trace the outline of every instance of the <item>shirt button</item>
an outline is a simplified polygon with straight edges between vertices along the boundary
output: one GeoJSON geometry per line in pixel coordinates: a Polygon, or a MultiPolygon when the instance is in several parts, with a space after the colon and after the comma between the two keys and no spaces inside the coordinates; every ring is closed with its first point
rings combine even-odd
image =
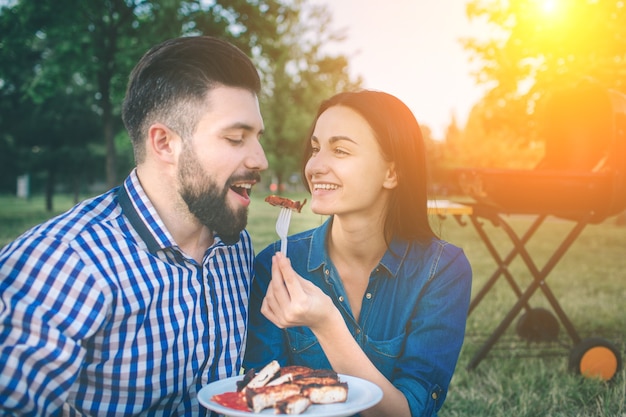
{"type": "Polygon", "coordinates": [[[433,400],[437,400],[438,396],[439,395],[435,392],[434,391],[431,395],[431,396],[433,400]]]}
{"type": "Polygon", "coordinates": [[[339,298],[338,298],[340,302],[343,302],[344,301],[344,297],[343,296],[339,296],[339,298]]]}
{"type": "Polygon", "coordinates": [[[368,292],[367,294],[366,292],[366,299],[368,299],[368,300],[372,298],[372,294],[368,292]]]}
{"type": "Polygon", "coordinates": [[[357,335],[361,333],[361,329],[356,329],[355,332],[357,335]]]}
{"type": "Polygon", "coordinates": [[[329,270],[328,269],[324,269],[326,270],[324,271],[326,275],[329,275],[329,270]]]}

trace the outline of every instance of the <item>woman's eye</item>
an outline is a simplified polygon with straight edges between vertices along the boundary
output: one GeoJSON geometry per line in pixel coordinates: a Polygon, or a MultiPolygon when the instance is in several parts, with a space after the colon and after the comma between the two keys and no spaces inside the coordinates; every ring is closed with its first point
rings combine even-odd
{"type": "Polygon", "coordinates": [[[341,148],[335,148],[334,152],[337,154],[341,155],[345,155],[349,153],[345,150],[341,148]]]}
{"type": "Polygon", "coordinates": [[[311,154],[314,155],[318,153],[319,153],[319,147],[312,147],[311,150],[311,154]]]}

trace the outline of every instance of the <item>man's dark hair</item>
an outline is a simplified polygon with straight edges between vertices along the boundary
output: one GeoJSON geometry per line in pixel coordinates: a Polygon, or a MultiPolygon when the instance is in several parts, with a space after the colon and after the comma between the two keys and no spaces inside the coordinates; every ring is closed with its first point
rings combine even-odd
{"type": "Polygon", "coordinates": [[[148,128],[152,123],[161,122],[184,138],[188,138],[193,134],[208,94],[209,90],[221,85],[246,89],[258,95],[260,91],[260,78],[255,66],[247,55],[230,43],[219,38],[204,36],[182,37],[168,40],[150,49],[140,60],[131,73],[122,110],[122,118],[132,140],[136,163],[142,162],[145,157],[145,137],[148,128]]]}

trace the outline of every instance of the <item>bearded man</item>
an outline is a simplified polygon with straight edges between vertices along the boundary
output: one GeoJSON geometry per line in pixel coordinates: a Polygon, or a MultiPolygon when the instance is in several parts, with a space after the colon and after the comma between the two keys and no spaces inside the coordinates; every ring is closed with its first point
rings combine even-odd
{"type": "Polygon", "coordinates": [[[30,230],[0,251],[0,411],[12,415],[197,415],[203,412],[195,395],[207,383],[238,374],[241,365],[254,252],[246,227],[250,191],[268,165],[260,140],[264,128],[258,102],[260,78],[252,62],[242,51],[220,39],[202,36],[172,39],[152,48],[140,60],[130,75],[122,116],[133,144],[136,167],[120,186],[80,204],[60,216],[30,230]]]}

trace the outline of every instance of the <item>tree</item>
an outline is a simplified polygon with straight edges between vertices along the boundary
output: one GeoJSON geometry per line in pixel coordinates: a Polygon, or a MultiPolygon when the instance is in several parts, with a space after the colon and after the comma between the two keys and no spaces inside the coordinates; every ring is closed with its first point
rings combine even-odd
{"type": "Polygon", "coordinates": [[[340,91],[361,86],[360,78],[351,80],[348,69],[348,60],[345,56],[328,54],[323,51],[324,47],[335,42],[341,42],[344,38],[342,32],[331,29],[331,17],[326,7],[310,5],[305,0],[269,1],[262,8],[264,12],[263,19],[251,19],[249,10],[251,6],[247,1],[241,0],[237,2],[229,2],[228,14],[232,24],[244,24],[249,47],[262,74],[263,91],[260,98],[265,127],[263,144],[270,163],[270,169],[279,187],[286,182],[288,177],[297,169],[305,136],[321,101],[340,91]]]}
{"type": "Polygon", "coordinates": [[[479,167],[525,169],[532,168],[538,163],[538,159],[543,149],[541,143],[530,141],[527,136],[516,131],[512,122],[502,120],[502,116],[496,117],[484,100],[474,106],[470,113],[465,127],[462,131],[448,132],[446,139],[447,150],[444,164],[447,168],[462,167],[479,167]],[[494,120],[501,120],[495,124],[494,120]]]}
{"type": "Polygon", "coordinates": [[[493,36],[487,39],[466,39],[463,46],[472,53],[473,60],[479,64],[479,68],[475,74],[477,82],[487,85],[490,89],[480,106],[481,124],[486,135],[483,139],[493,144],[502,141],[514,144],[523,143],[527,146],[535,146],[540,139],[537,120],[544,101],[552,91],[568,87],[586,77],[591,77],[606,87],[626,93],[626,8],[621,1],[573,0],[549,1],[527,0],[471,0],[467,6],[467,13],[470,19],[484,19],[492,29],[493,36]]]}
{"type": "Polygon", "coordinates": [[[323,47],[335,42],[343,41],[343,34],[330,30],[331,20],[330,15],[325,6],[308,6],[301,0],[294,0],[292,11],[277,23],[277,36],[271,37],[266,46],[266,55],[260,65],[267,69],[264,81],[265,92],[262,98],[262,107],[266,128],[264,144],[276,182],[280,189],[290,174],[295,172],[298,168],[306,135],[321,102],[339,91],[357,88],[361,83],[361,79],[351,80],[348,71],[348,60],[343,56],[331,56],[323,52],[323,47]]]}
{"type": "MultiPolygon", "coordinates": [[[[302,0],[217,0],[210,2],[202,0],[105,0],[97,2],[78,2],[67,0],[20,0],[5,4],[0,11],[0,96],[16,119],[0,116],[3,143],[23,147],[22,155],[30,155],[41,167],[44,160],[54,163],[55,157],[43,158],[43,149],[60,149],[68,136],[76,136],[78,130],[75,125],[59,123],[66,131],[53,135],[37,134],[37,123],[30,128],[21,121],[42,117],[53,123],[67,116],[68,106],[51,105],[62,99],[66,105],[74,100],[77,106],[71,110],[98,116],[96,122],[85,114],[83,119],[93,121],[101,130],[68,145],[84,149],[100,148],[91,139],[102,144],[106,167],[106,181],[110,187],[117,183],[117,143],[123,130],[120,115],[120,108],[128,74],[142,53],[154,44],[171,37],[197,34],[216,35],[230,39],[257,61],[266,85],[262,99],[264,110],[272,135],[282,141],[268,147],[270,156],[281,162],[282,152],[293,144],[295,131],[302,132],[305,119],[326,93],[337,89],[346,79],[347,59],[340,57],[329,57],[318,54],[319,44],[306,42],[298,36],[310,36],[311,27],[303,29],[300,11],[304,4],[302,0]],[[287,105],[287,113],[281,113],[278,104],[287,105]],[[36,157],[29,149],[38,149],[36,157]]],[[[52,190],[56,177],[50,176],[52,190]]],[[[77,155],[76,149],[64,155],[77,155]]]]}

